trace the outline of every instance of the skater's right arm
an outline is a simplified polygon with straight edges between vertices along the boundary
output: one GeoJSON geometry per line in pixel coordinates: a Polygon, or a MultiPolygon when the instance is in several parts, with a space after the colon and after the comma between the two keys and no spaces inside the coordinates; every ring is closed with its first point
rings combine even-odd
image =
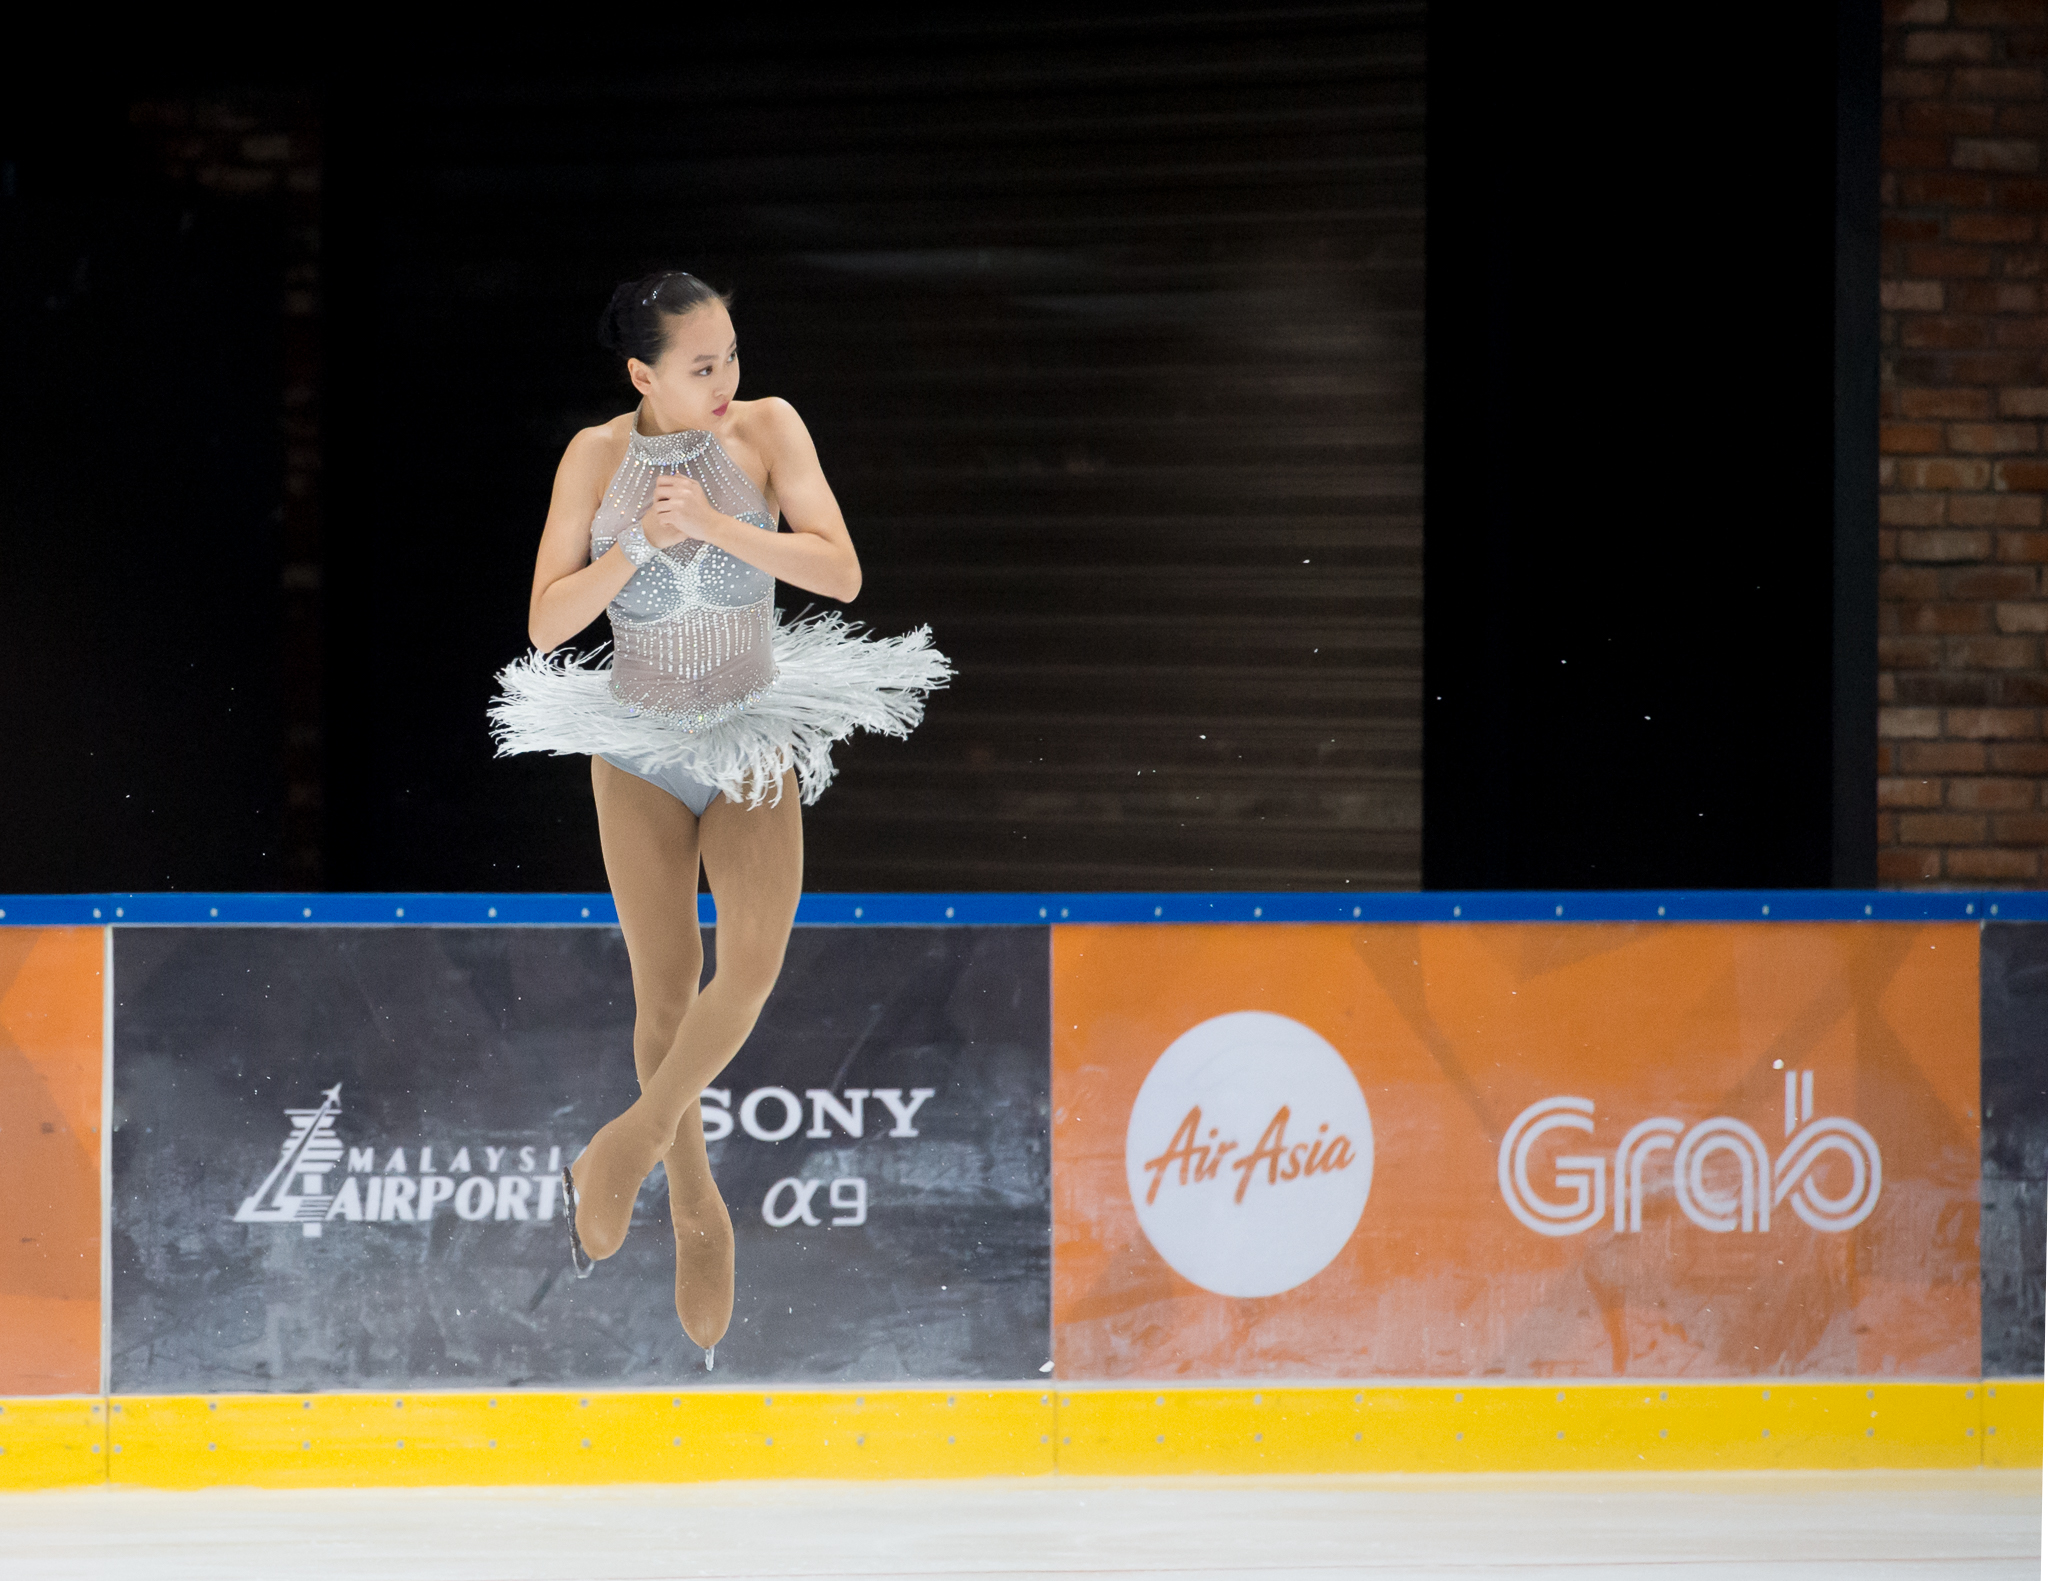
{"type": "Polygon", "coordinates": [[[529,636],[535,647],[546,653],[589,626],[628,582],[636,568],[617,543],[594,563],[589,560],[590,528],[607,482],[623,457],[631,414],[607,424],[581,431],[571,441],[559,466],[538,553],[529,610],[529,636]]]}

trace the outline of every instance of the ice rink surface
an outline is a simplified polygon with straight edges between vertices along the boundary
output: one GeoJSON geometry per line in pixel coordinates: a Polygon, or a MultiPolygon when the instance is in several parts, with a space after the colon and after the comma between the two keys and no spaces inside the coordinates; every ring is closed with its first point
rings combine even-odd
{"type": "Polygon", "coordinates": [[[267,1581],[296,1576],[412,1581],[663,1581],[669,1578],[1006,1577],[1260,1578],[1591,1577],[1601,1581],[1842,1581],[1871,1576],[1887,1581],[2032,1581],[2040,1575],[2041,1473],[1978,1471],[1224,1479],[753,1483],[529,1489],[214,1490],[190,1493],[100,1489],[0,1496],[0,1572],[10,1581],[267,1581]]]}

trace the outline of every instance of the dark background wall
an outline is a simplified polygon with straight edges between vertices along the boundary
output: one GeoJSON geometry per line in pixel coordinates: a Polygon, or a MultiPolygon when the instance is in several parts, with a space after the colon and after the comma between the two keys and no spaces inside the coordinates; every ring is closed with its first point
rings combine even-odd
{"type": "Polygon", "coordinates": [[[1644,71],[1617,72],[1596,33],[1391,3],[1298,11],[1116,12],[775,35],[706,25],[696,71],[518,72],[427,56],[359,71],[308,55],[133,67],[91,99],[11,94],[0,223],[9,355],[0,617],[17,664],[0,723],[20,765],[6,780],[0,891],[100,887],[585,888],[602,882],[581,762],[492,762],[480,722],[491,670],[520,650],[531,549],[554,460],[574,427],[622,409],[626,390],[589,340],[596,307],[620,275],[674,261],[736,288],[749,392],[789,395],[815,431],[869,570],[856,615],[887,631],[928,620],[964,672],[909,743],[856,741],[807,828],[813,888],[1164,888],[1821,884],[1858,878],[1830,855],[1844,824],[1835,524],[1836,44],[1828,17],[1774,31],[1772,48],[1643,24],[1644,71]],[[146,372],[107,399],[106,358],[146,372]],[[310,310],[325,352],[293,338],[310,310]]]}
{"type": "MultiPolygon", "coordinates": [[[[1829,601],[1836,580],[1870,574],[1875,521],[1856,522],[1847,557],[1834,549],[1837,393],[1837,102],[1876,128],[1876,10],[1845,5],[1869,50],[1837,88],[1838,42],[1828,10],[1774,16],[1768,40],[1682,11],[1633,10],[1619,53],[1601,11],[1495,10],[1481,27],[1442,7],[1431,37],[1425,876],[1432,887],[1822,886],[1871,882],[1872,628],[1867,599],[1839,632],[1829,601]],[[1861,822],[1845,863],[1833,858],[1835,829],[1861,822]],[[1832,743],[1834,715],[1850,712],[1847,762],[1832,743]]],[[[1875,301],[1864,301],[1865,361],[1875,384],[1875,301]]],[[[1875,208],[1874,137],[1866,202],[1875,208]]]]}
{"type": "Polygon", "coordinates": [[[522,649],[532,540],[554,465],[574,429],[627,408],[630,389],[592,343],[594,316],[616,279],[671,260],[736,290],[746,394],[781,393],[806,414],[867,566],[856,615],[885,633],[928,622],[962,673],[909,742],[859,740],[842,749],[842,779],[807,818],[808,878],[818,888],[1059,888],[1411,886],[1418,880],[1423,49],[1420,5],[1390,5],[1266,19],[877,29],[852,35],[733,35],[714,73],[463,83],[436,73],[336,107],[329,190],[336,514],[389,528],[338,536],[329,554],[336,611],[375,606],[401,640],[356,646],[329,701],[334,876],[359,887],[600,884],[582,760],[491,762],[478,724],[493,670],[522,649]],[[401,439],[391,404],[428,369],[456,384],[423,431],[401,439]],[[392,550],[462,560],[456,580],[391,576],[392,550]],[[467,833],[482,817],[494,831],[486,868],[467,833]]]}

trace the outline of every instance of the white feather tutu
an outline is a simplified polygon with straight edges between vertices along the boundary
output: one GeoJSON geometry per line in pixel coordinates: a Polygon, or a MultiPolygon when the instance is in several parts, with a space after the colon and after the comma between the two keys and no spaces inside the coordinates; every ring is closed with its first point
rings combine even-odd
{"type": "Polygon", "coordinates": [[[953,671],[949,660],[933,647],[927,626],[890,639],[865,636],[835,612],[792,621],[778,619],[771,641],[777,676],[733,717],[692,734],[618,703],[610,689],[610,668],[592,655],[530,653],[498,672],[501,693],[488,709],[499,756],[538,751],[558,755],[628,755],[692,776],[749,805],[779,799],[782,776],[794,768],[803,804],[815,803],[835,774],[829,750],[859,729],[902,738],[921,721],[926,694],[945,685],[953,671]]]}

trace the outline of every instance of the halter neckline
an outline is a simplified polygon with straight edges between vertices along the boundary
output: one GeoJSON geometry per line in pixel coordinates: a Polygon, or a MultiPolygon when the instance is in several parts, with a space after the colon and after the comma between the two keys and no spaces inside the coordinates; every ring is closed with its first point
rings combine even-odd
{"type": "Polygon", "coordinates": [[[629,434],[628,455],[635,459],[658,465],[675,465],[695,459],[717,440],[709,430],[683,430],[661,435],[648,436],[639,431],[637,411],[629,434]]]}

